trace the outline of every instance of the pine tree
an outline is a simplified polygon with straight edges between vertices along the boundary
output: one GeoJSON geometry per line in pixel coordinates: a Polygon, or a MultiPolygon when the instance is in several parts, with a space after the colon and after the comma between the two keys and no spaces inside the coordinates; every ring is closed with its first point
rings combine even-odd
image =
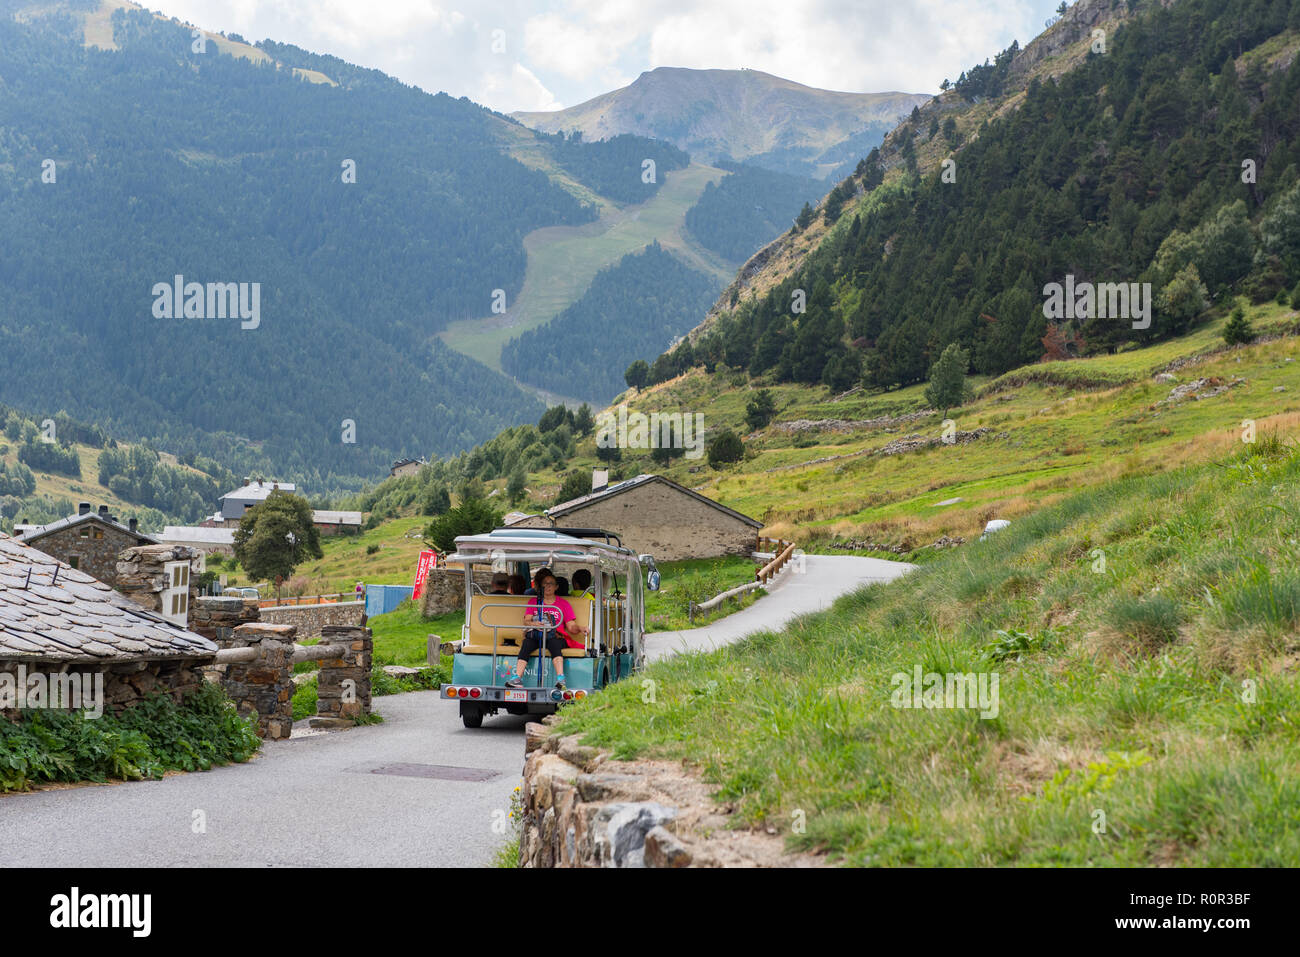
{"type": "Polygon", "coordinates": [[[1238,306],[1232,312],[1222,332],[1223,339],[1229,346],[1249,343],[1254,337],[1254,332],[1250,322],[1246,317],[1243,308],[1238,306]]]}
{"type": "Polygon", "coordinates": [[[522,467],[517,467],[511,474],[508,482],[506,491],[507,499],[513,506],[518,503],[523,499],[526,489],[526,474],[522,467]]]}
{"type": "Polygon", "coordinates": [[[942,410],[945,418],[949,409],[961,405],[966,397],[966,372],[969,365],[969,356],[966,350],[953,342],[945,348],[940,357],[931,368],[929,382],[925,390],[925,400],[933,408],[942,410]]]}

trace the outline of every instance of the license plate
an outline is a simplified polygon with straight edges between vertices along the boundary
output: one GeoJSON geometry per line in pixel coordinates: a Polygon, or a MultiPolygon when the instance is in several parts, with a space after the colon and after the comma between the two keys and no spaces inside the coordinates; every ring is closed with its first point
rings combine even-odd
{"type": "Polygon", "coordinates": [[[508,702],[527,702],[527,690],[506,690],[504,700],[508,702]]]}

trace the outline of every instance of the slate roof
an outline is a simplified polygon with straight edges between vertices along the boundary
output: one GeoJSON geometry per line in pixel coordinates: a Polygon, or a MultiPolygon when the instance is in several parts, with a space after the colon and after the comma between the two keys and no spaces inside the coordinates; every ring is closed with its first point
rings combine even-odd
{"type": "Polygon", "coordinates": [[[230,499],[237,501],[264,501],[273,490],[278,490],[290,493],[296,493],[296,487],[295,483],[277,482],[252,482],[241,486],[219,497],[221,500],[230,499]]]}
{"type": "Polygon", "coordinates": [[[547,509],[544,514],[553,519],[580,509],[594,502],[602,500],[652,482],[662,483],[677,491],[696,499],[714,508],[756,528],[763,528],[763,523],[723,505],[699,493],[678,484],[662,476],[653,474],[642,474],[633,478],[614,484],[547,509]]]}
{"type": "Polygon", "coordinates": [[[21,526],[25,529],[21,536],[17,536],[18,540],[29,543],[58,531],[86,523],[96,523],[109,527],[136,538],[140,544],[158,544],[156,539],[138,531],[132,531],[128,526],[99,515],[96,511],[83,514],[79,514],[44,525],[21,526]]]}
{"type": "Polygon", "coordinates": [[[214,642],[158,617],[102,582],[0,532],[0,659],[10,660],[117,663],[126,660],[208,658],[218,650],[214,642]]]}
{"type": "Polygon", "coordinates": [[[218,546],[233,546],[235,528],[226,527],[192,526],[166,526],[163,532],[156,536],[160,543],[200,543],[218,546]]]}
{"type": "Polygon", "coordinates": [[[354,525],[360,527],[363,523],[363,516],[361,511],[313,510],[312,517],[313,523],[322,524],[354,525]]]}

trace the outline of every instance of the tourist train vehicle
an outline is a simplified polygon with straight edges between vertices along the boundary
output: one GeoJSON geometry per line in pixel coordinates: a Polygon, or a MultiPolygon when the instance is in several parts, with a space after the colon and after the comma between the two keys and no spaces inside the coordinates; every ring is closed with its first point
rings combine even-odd
{"type": "MultiPolygon", "coordinates": [[[[658,590],[659,576],[653,557],[627,549],[615,533],[589,528],[499,528],[489,533],[455,538],[456,551],[443,560],[448,567],[464,567],[465,609],[461,646],[453,659],[452,682],[441,685],[442,700],[457,701],[462,721],[467,728],[480,728],[484,717],[503,710],[513,715],[542,715],[555,712],[562,703],[583,698],[641,669],[645,663],[644,590],[658,590]],[[562,596],[573,608],[577,621],[586,630],[585,646],[562,651],[565,688],[556,688],[557,677],[549,654],[533,652],[517,687],[506,686],[515,675],[516,663],[527,626],[524,622],[533,595],[490,594],[487,571],[521,575],[530,586],[535,572],[544,567],[569,581],[578,569],[586,568],[591,574],[590,597],[562,596]]],[[[543,610],[559,611],[552,605],[543,605],[543,610]]]]}

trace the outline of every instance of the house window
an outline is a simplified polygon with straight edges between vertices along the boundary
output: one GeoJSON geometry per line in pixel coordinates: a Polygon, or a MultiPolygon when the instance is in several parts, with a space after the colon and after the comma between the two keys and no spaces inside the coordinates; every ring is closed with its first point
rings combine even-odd
{"type": "Polygon", "coordinates": [[[99,528],[94,528],[92,531],[92,538],[96,540],[102,540],[104,535],[103,529],[99,528]]]}
{"type": "Polygon", "coordinates": [[[69,564],[72,569],[79,569],[79,556],[74,555],[69,557],[69,564]]]}
{"type": "Polygon", "coordinates": [[[163,617],[175,624],[185,626],[189,608],[190,565],[187,561],[167,563],[164,567],[164,572],[166,588],[161,597],[161,608],[163,617]]]}
{"type": "Polygon", "coordinates": [[[83,527],[80,531],[80,537],[85,538],[90,538],[90,531],[91,531],[89,527],[83,527]]]}

